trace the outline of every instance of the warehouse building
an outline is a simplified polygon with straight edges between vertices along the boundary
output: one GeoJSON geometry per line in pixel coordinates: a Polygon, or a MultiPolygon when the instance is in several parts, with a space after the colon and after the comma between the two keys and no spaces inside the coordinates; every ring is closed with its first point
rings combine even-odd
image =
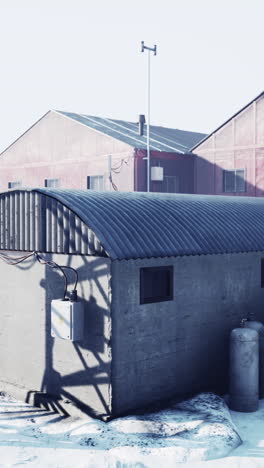
{"type": "MultiPolygon", "coordinates": [[[[147,146],[146,125],[144,121],[144,116],[140,116],[139,123],[134,123],[67,112],[57,111],[50,111],[4,151],[0,155],[0,190],[19,187],[54,187],[82,189],[131,191],[147,191],[147,146]]],[[[203,138],[205,134],[155,126],[150,126],[150,157],[151,173],[150,190],[156,192],[170,192],[193,193],[193,156],[188,154],[191,147],[203,138]]]]}
{"type": "Polygon", "coordinates": [[[73,404],[85,411],[106,419],[155,402],[175,397],[181,398],[202,390],[227,391],[228,369],[228,343],[230,330],[239,325],[241,319],[253,313],[257,319],[263,319],[264,283],[264,270],[261,266],[264,258],[264,200],[260,198],[242,198],[190,195],[102,192],[79,190],[38,189],[9,191],[0,195],[0,223],[1,325],[0,342],[1,362],[0,389],[36,404],[46,394],[70,412],[73,404]],[[84,313],[81,326],[75,323],[79,339],[61,335],[70,325],[59,312],[54,326],[54,303],[65,296],[62,268],[66,273],[69,293],[74,286],[78,272],[77,291],[84,313]]]}
{"type": "Polygon", "coordinates": [[[194,187],[194,193],[240,196],[255,196],[259,197],[264,195],[264,91],[255,98],[210,134],[192,148],[192,152],[196,155],[195,160],[194,187]]]}

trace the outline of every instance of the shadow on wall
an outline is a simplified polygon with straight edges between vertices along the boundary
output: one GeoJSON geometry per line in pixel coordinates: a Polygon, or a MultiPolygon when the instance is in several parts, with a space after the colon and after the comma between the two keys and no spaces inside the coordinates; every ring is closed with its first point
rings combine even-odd
{"type": "MultiPolygon", "coordinates": [[[[51,300],[63,298],[63,277],[58,271],[45,266],[45,279],[41,279],[40,286],[46,291],[45,318],[45,362],[43,378],[40,392],[28,392],[26,402],[33,402],[37,406],[43,405],[57,410],[63,414],[67,414],[65,408],[61,406],[60,398],[74,403],[85,412],[94,416],[107,418],[110,414],[107,388],[110,383],[110,366],[108,349],[109,341],[106,331],[106,324],[109,318],[109,299],[99,279],[108,273],[104,263],[104,258],[96,258],[88,261],[86,256],[77,256],[83,263],[81,267],[77,268],[79,279],[77,290],[84,307],[84,339],[78,343],[51,337],[51,300]],[[91,393],[91,399],[98,401],[102,411],[94,411],[89,405],[89,397],[91,393]],[[105,308],[98,305],[97,298],[105,304],[105,308]],[[47,402],[47,395],[52,398],[47,402]]],[[[75,278],[73,272],[66,272],[70,286],[73,286],[75,278]]],[[[67,255],[67,266],[73,266],[73,256],[67,255]]],[[[69,292],[71,287],[67,287],[69,292]]]]}
{"type": "MultiPolygon", "coordinates": [[[[89,257],[78,255],[83,264],[77,269],[80,280],[78,290],[79,295],[82,299],[85,311],[84,338],[81,342],[72,343],[68,341],[52,338],[50,334],[51,322],[51,300],[63,297],[63,280],[60,273],[45,266],[45,274],[39,285],[44,289],[46,298],[45,311],[46,328],[45,333],[45,359],[42,383],[39,393],[34,391],[28,393],[27,401],[33,400],[36,405],[40,403],[46,393],[52,395],[55,407],[64,413],[65,411],[60,404],[60,398],[67,399],[75,403],[85,411],[96,416],[109,417],[111,413],[110,402],[111,369],[110,338],[106,330],[109,319],[109,299],[105,289],[102,285],[101,278],[107,274],[104,257],[98,257],[93,260],[89,257]],[[94,404],[88,405],[95,399],[101,408],[101,412],[93,412],[94,404]]],[[[196,155],[195,174],[196,193],[207,194],[232,195],[232,193],[223,194],[223,169],[196,155]]],[[[241,196],[264,196],[264,191],[247,182],[246,187],[246,192],[235,194],[241,196]]],[[[75,255],[67,255],[68,266],[73,266],[75,255]]],[[[31,268],[32,263],[19,266],[25,270],[31,268]]],[[[70,284],[74,282],[73,274],[68,273],[70,284]]]]}
{"type": "MultiPolygon", "coordinates": [[[[194,170],[194,193],[199,194],[208,194],[230,196],[243,196],[264,197],[264,189],[260,188],[260,186],[264,187],[264,166],[258,168],[253,167],[253,164],[250,159],[246,160],[238,159],[234,161],[233,165],[229,164],[230,158],[222,162],[225,163],[225,168],[200,156],[194,154],[195,159],[194,170]],[[241,170],[245,169],[245,191],[241,191],[239,192],[231,190],[227,192],[224,191],[224,170],[233,171],[236,169],[241,170]],[[256,179],[255,183],[250,182],[248,178],[256,179]]],[[[240,187],[243,186],[243,180],[238,173],[236,176],[240,187]]],[[[232,174],[228,182],[229,186],[235,185],[234,179],[232,182],[232,174]]]]}

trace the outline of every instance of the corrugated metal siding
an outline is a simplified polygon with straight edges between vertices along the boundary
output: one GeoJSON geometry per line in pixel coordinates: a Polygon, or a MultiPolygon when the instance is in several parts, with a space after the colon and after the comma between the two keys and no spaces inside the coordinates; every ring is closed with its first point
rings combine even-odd
{"type": "Polygon", "coordinates": [[[239,198],[215,196],[197,195],[118,192],[98,192],[77,190],[49,189],[36,189],[37,192],[46,194],[61,202],[79,216],[82,220],[97,236],[110,258],[115,259],[122,259],[160,257],[184,255],[214,254],[238,252],[264,251],[264,199],[244,197],[239,198]]]}
{"type": "Polygon", "coordinates": [[[258,251],[264,251],[264,199],[260,198],[172,194],[117,192],[99,192],[63,189],[36,189],[27,191],[14,191],[0,195],[0,248],[8,250],[22,250],[94,255],[108,255],[112,260],[121,259],[142,258],[258,251]]]}
{"type": "Polygon", "coordinates": [[[104,250],[96,236],[80,218],[77,214],[73,212],[59,201],[43,194],[32,191],[13,191],[0,195],[0,250],[31,251],[93,255],[106,256],[104,250]]]}

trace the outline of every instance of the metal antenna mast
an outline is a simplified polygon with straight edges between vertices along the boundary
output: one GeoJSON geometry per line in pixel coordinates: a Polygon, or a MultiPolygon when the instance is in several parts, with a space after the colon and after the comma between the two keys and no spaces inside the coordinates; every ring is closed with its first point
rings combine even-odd
{"type": "Polygon", "coordinates": [[[143,40],[142,42],[141,40],[141,52],[144,52],[144,50],[148,50],[148,63],[147,84],[147,192],[151,191],[150,190],[150,53],[151,51],[154,53],[154,57],[157,53],[157,47],[155,44],[153,48],[152,48],[145,45],[143,40]]]}

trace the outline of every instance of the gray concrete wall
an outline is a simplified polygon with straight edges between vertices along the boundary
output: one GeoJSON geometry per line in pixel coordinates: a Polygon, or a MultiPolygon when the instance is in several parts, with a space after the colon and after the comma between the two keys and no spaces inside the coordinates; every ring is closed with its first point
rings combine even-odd
{"type": "Polygon", "coordinates": [[[241,318],[254,311],[257,319],[264,320],[264,290],[260,286],[260,259],[264,257],[264,253],[212,255],[160,259],[117,261],[112,263],[112,305],[113,309],[112,320],[112,354],[113,358],[112,373],[113,410],[115,416],[131,409],[149,404],[155,401],[177,396],[181,397],[197,391],[209,389],[221,392],[227,390],[228,370],[228,340],[231,329],[239,325],[241,318]],[[140,267],[174,265],[174,301],[139,305],[140,267]]]}
{"type": "MultiPolygon", "coordinates": [[[[110,346],[111,330],[111,319],[110,312],[111,294],[109,290],[110,260],[105,258],[61,254],[44,256],[52,259],[62,265],[68,265],[77,268],[80,280],[78,290],[85,308],[85,318],[84,341],[72,342],[50,337],[50,301],[63,296],[63,280],[59,272],[31,261],[17,266],[9,266],[0,260],[0,273],[1,281],[0,296],[1,312],[0,345],[1,366],[0,379],[0,391],[6,391],[21,399],[36,402],[40,399],[43,392],[85,405],[84,410],[91,410],[102,417],[111,414],[111,350],[110,346]]],[[[73,273],[67,273],[72,285],[74,277],[73,273]]]]}

